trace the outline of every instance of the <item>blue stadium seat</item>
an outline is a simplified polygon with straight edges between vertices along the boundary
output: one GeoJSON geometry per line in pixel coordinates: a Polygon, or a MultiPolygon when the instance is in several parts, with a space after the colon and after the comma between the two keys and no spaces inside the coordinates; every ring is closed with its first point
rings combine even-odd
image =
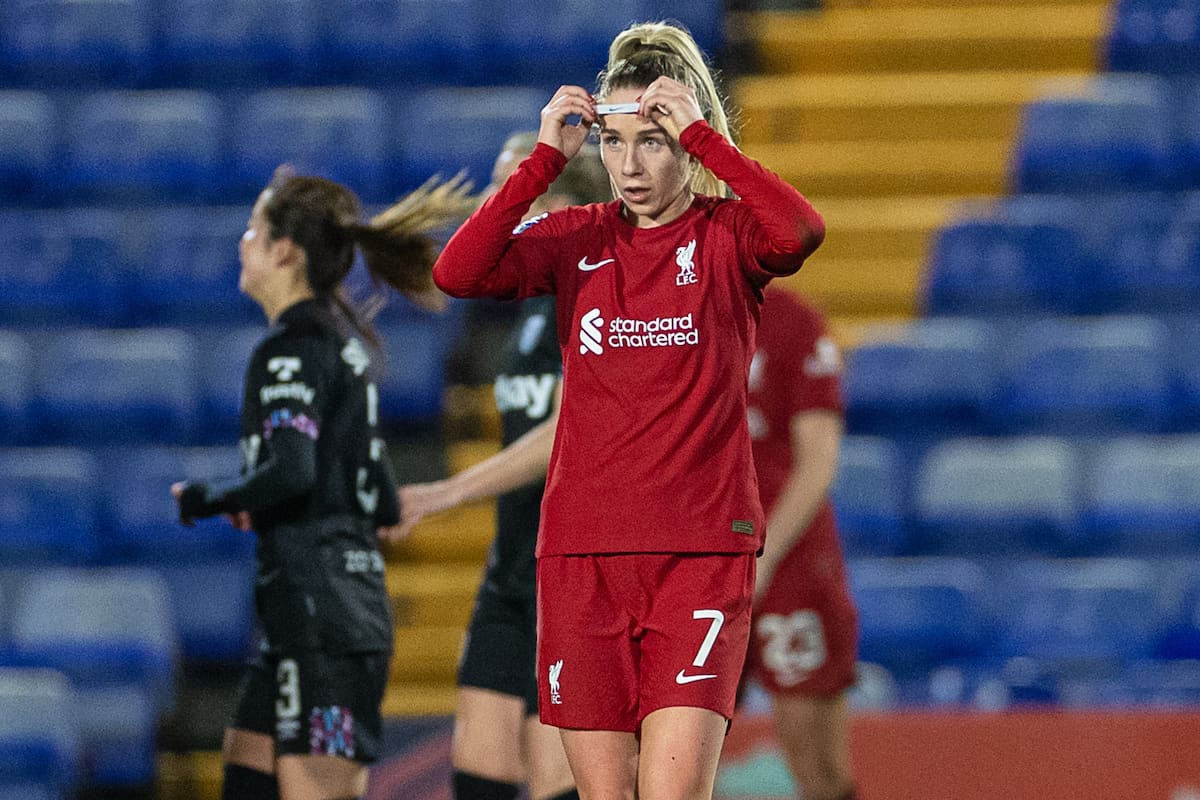
{"type": "MultiPolygon", "coordinates": [[[[1193,190],[1200,189],[1200,66],[1196,73],[1177,83],[1175,95],[1178,103],[1175,119],[1178,124],[1175,141],[1180,182],[1184,189],[1193,190]]],[[[1197,16],[1200,21],[1200,5],[1197,5],[1197,16]]],[[[1200,55],[1200,41],[1196,48],[1200,55]]]]}
{"type": "Polygon", "coordinates": [[[258,305],[239,290],[239,242],[248,222],[250,207],[221,207],[160,208],[148,214],[141,228],[148,233],[138,261],[137,279],[132,291],[135,297],[135,324],[189,326],[262,322],[264,318],[258,305]]]}
{"type": "Polygon", "coordinates": [[[1013,156],[1012,172],[1016,192],[1118,192],[1177,189],[1172,138],[1170,93],[1164,80],[1153,76],[1118,73],[1048,84],[1043,95],[1026,106],[1013,156]]]}
{"type": "Polygon", "coordinates": [[[1188,314],[1178,318],[1165,318],[1169,334],[1169,373],[1172,384],[1173,408],[1173,430],[1188,432],[1200,432],[1200,316],[1188,314]]]}
{"type": "MultiPolygon", "coordinates": [[[[263,90],[248,97],[239,110],[234,129],[232,180],[234,185],[251,199],[268,183],[276,167],[286,161],[300,173],[318,175],[346,184],[366,201],[382,200],[389,189],[386,177],[392,155],[388,148],[386,106],[382,95],[370,89],[353,88],[263,90]]],[[[441,135],[427,136],[433,128],[425,128],[425,138],[437,140],[441,135]]]]}
{"type": "Polygon", "coordinates": [[[847,428],[850,432],[898,437],[915,437],[976,434],[987,432],[986,404],[998,384],[997,349],[993,327],[985,319],[929,318],[898,325],[868,329],[860,343],[848,355],[843,383],[845,396],[847,428]]]}
{"type": "Polygon", "coordinates": [[[1200,570],[1193,568],[1189,575],[1186,569],[1181,581],[1182,586],[1176,592],[1169,582],[1164,592],[1167,610],[1165,627],[1154,656],[1163,659],[1186,662],[1193,666],[1200,657],[1200,570]]]}
{"type": "Polygon", "coordinates": [[[851,590],[859,611],[860,623],[860,660],[884,665],[900,682],[924,675],[936,665],[952,659],[977,657],[985,652],[991,635],[992,623],[981,600],[986,574],[974,563],[963,559],[914,558],[910,559],[854,559],[849,562],[851,590]]]}
{"type": "Polygon", "coordinates": [[[51,337],[40,357],[35,410],[41,431],[52,441],[131,444],[139,441],[187,443],[195,435],[199,406],[197,395],[196,344],[192,336],[178,329],[149,328],[125,330],[94,330],[63,333],[51,337]]]}
{"type": "MultiPolygon", "coordinates": [[[[395,100],[393,107],[394,148],[399,152],[397,183],[406,188],[416,187],[436,173],[448,178],[465,169],[478,190],[489,183],[495,156],[510,133],[537,128],[541,110],[554,91],[525,86],[465,88],[448,86],[416,91],[395,100]],[[430,131],[437,131],[437,136],[429,136],[430,131]]],[[[542,26],[529,26],[528,14],[519,13],[523,28],[542,26]]]]}
{"type": "Polygon", "coordinates": [[[74,89],[101,86],[130,86],[147,77],[153,63],[154,29],[149,0],[7,0],[0,8],[0,65],[6,64],[11,75],[28,85],[74,89]]]}
{"type": "Polygon", "coordinates": [[[483,37],[485,18],[475,0],[334,0],[329,4],[329,23],[326,37],[335,76],[345,82],[385,85],[394,83],[396,75],[404,75],[406,82],[438,84],[486,83],[491,80],[492,55],[483,37]]]}
{"type": "Polygon", "coordinates": [[[55,668],[68,676],[76,693],[87,782],[110,786],[142,786],[154,778],[156,761],[156,737],[158,722],[174,707],[178,637],[172,617],[168,591],[163,579],[149,570],[129,569],[54,570],[31,573],[24,581],[13,615],[13,642],[17,658],[26,664],[55,668]]]}
{"type": "MultiPolygon", "coordinates": [[[[717,59],[725,42],[725,14],[726,4],[720,0],[692,0],[686,4],[665,0],[640,0],[637,16],[626,21],[629,22],[647,20],[668,20],[680,23],[687,28],[705,53],[712,59],[717,59]]],[[[618,29],[614,29],[610,35],[615,35],[618,29]]]]}
{"type": "Polygon", "coordinates": [[[0,448],[0,562],[5,565],[76,564],[91,561],[97,552],[100,520],[99,467],[94,457],[85,451],[71,448],[36,448],[0,448]]]}
{"type": "Polygon", "coordinates": [[[183,527],[178,521],[176,504],[170,494],[170,485],[181,480],[229,480],[238,474],[240,466],[239,450],[231,443],[224,447],[198,448],[150,447],[113,451],[104,458],[109,467],[104,485],[109,531],[105,552],[107,562],[153,569],[166,582],[184,659],[191,661],[237,661],[246,655],[253,627],[253,586],[255,570],[255,535],[237,530],[220,517],[197,521],[195,527],[183,527]]]}
{"type": "Polygon", "coordinates": [[[1168,368],[1168,332],[1161,321],[1147,316],[1111,316],[1080,319],[1049,319],[1036,321],[1016,331],[1005,349],[1005,391],[997,393],[989,409],[998,428],[1010,432],[1034,432],[1061,435],[1089,435],[1126,432],[1153,433],[1167,429],[1172,411],[1168,368]]]}
{"type": "Polygon", "coordinates": [[[318,30],[322,21],[316,0],[161,0],[161,67],[167,79],[177,84],[203,88],[223,88],[233,86],[290,85],[321,77],[324,64],[320,59],[318,30]]]}
{"type": "Polygon", "coordinates": [[[443,407],[446,359],[452,340],[454,327],[451,319],[431,313],[415,313],[402,318],[379,323],[379,331],[383,344],[383,357],[375,359],[382,374],[379,379],[379,410],[382,420],[397,423],[418,423],[436,420],[443,407]]]}
{"type": "Polygon", "coordinates": [[[0,667],[0,798],[7,800],[62,800],[72,796],[80,781],[81,759],[77,697],[66,677],[56,670],[0,667]]]}
{"type": "Polygon", "coordinates": [[[94,201],[113,202],[179,200],[193,202],[210,200],[218,190],[221,168],[223,117],[219,100],[207,92],[185,90],[97,92],[86,96],[70,116],[66,133],[68,158],[62,174],[65,196],[81,195],[94,201]]]}
{"type": "Polygon", "coordinates": [[[847,557],[900,555],[908,547],[906,473],[902,457],[897,446],[884,437],[850,435],[843,438],[832,493],[840,537],[847,557]]]}
{"type": "Polygon", "coordinates": [[[1106,551],[1116,554],[1147,556],[1186,555],[1195,551],[1200,538],[1200,434],[1166,437],[1123,437],[1097,444],[1088,459],[1089,468],[1081,503],[1081,538],[1098,553],[1106,551]]]}
{"type": "Polygon", "coordinates": [[[31,346],[26,337],[16,331],[0,330],[0,445],[24,444],[29,441],[31,429],[31,413],[33,382],[33,371],[31,346]]]}
{"type": "Polygon", "coordinates": [[[27,91],[0,91],[0,202],[9,203],[45,202],[47,198],[47,187],[54,179],[58,144],[57,111],[54,103],[46,93],[27,91]]]}
{"type": "MultiPolygon", "coordinates": [[[[593,87],[597,72],[605,66],[608,46],[614,36],[631,22],[642,20],[643,0],[614,0],[604,3],[592,3],[585,0],[562,0],[537,6],[535,23],[531,20],[528,6],[516,0],[481,0],[481,7],[488,26],[490,53],[495,68],[507,79],[547,85],[548,92],[542,99],[543,105],[557,86],[566,83],[593,87]]],[[[520,129],[537,127],[527,119],[520,129]]],[[[489,152],[498,151],[494,145],[489,152]]]]}
{"type": "Polygon", "coordinates": [[[1022,561],[1011,564],[992,584],[994,606],[1003,610],[1003,621],[995,645],[997,658],[1018,655],[1051,661],[1117,663],[1153,656],[1166,624],[1157,600],[1157,575],[1148,562],[1135,559],[1056,559],[1022,561]]]}
{"type": "Polygon", "coordinates": [[[1110,4],[1112,11],[1105,46],[1105,61],[1108,70],[1167,74],[1200,73],[1200,6],[1192,0],[1117,0],[1110,4]]]}
{"type": "Polygon", "coordinates": [[[124,323],[129,277],[123,256],[123,218],[112,210],[87,209],[36,211],[22,209],[0,212],[0,317],[5,325],[38,327],[74,324],[108,325],[124,323]]]}
{"type": "Polygon", "coordinates": [[[200,378],[201,408],[203,423],[199,438],[203,442],[226,445],[236,441],[241,435],[241,412],[246,368],[255,347],[266,336],[267,328],[264,321],[258,324],[211,330],[198,334],[202,343],[199,366],[200,378]]]}
{"type": "Polygon", "coordinates": [[[971,438],[949,439],[927,450],[917,469],[913,503],[914,526],[917,552],[928,554],[1008,554],[1035,553],[1052,555],[1060,552],[1073,535],[1078,521],[1079,457],[1075,447],[1064,440],[1048,437],[1008,437],[995,439],[971,438]]]}
{"type": "Polygon", "coordinates": [[[953,222],[937,232],[926,268],[925,309],[929,314],[980,316],[1036,314],[1041,313],[1072,313],[1079,310],[1082,281],[1089,266],[1076,231],[1061,222],[1015,220],[997,216],[988,218],[966,218],[953,222]]]}

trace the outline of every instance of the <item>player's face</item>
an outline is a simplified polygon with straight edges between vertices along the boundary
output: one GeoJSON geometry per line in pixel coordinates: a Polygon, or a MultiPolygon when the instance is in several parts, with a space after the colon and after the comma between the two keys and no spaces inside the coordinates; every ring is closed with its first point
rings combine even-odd
{"type": "Polygon", "coordinates": [[[268,226],[263,209],[270,196],[268,190],[262,193],[255,205],[245,231],[239,241],[239,255],[241,266],[239,277],[239,289],[261,304],[272,286],[272,279],[276,264],[276,248],[272,247],[268,226]]]}
{"type": "MultiPolygon", "coordinates": [[[[692,194],[688,186],[690,157],[663,128],[648,118],[635,114],[610,114],[601,118],[600,147],[605,166],[620,195],[631,221],[638,227],[655,227],[669,223],[683,214],[691,204],[692,194]]],[[[635,102],[641,93],[638,89],[618,89],[605,98],[606,103],[635,102]]]]}

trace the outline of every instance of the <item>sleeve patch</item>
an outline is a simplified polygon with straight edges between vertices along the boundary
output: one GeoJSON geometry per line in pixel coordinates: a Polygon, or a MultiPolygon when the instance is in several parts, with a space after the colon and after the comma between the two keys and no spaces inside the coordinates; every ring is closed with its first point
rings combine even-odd
{"type": "Polygon", "coordinates": [[[548,212],[544,212],[521,223],[511,231],[513,235],[519,235],[543,220],[548,217],[548,212]]]}

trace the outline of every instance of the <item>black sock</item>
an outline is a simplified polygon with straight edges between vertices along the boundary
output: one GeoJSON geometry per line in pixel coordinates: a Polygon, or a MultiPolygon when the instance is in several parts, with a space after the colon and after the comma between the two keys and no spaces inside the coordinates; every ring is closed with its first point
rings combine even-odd
{"type": "Polygon", "coordinates": [[[516,784],[495,781],[456,770],[453,773],[453,788],[455,800],[514,800],[517,796],[519,788],[516,784]]]}
{"type": "Polygon", "coordinates": [[[224,777],[221,798],[225,800],[276,800],[280,797],[278,784],[276,776],[236,764],[225,764],[224,769],[224,777]]]}

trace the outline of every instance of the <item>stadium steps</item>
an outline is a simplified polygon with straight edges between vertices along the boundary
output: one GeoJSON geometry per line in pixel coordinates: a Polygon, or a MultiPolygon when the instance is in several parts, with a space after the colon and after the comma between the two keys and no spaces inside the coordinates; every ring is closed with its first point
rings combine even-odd
{"type": "MultiPolygon", "coordinates": [[[[406,716],[450,714],[454,707],[454,679],[462,639],[495,526],[495,503],[491,501],[467,505],[423,520],[406,541],[386,546],[388,587],[393,609],[395,632],[395,652],[384,707],[386,716],[406,716]]],[[[500,446],[495,438],[461,440],[450,445],[447,457],[450,471],[456,473],[494,453],[500,446]]]]}
{"type": "MultiPolygon", "coordinates": [[[[803,191],[827,219],[826,243],[787,285],[805,293],[832,317],[859,320],[919,315],[922,271],[931,238],[951,218],[958,202],[1006,193],[1009,164],[1022,109],[1052,79],[1092,72],[1105,26],[1106,1],[1017,0],[1003,5],[992,0],[830,0],[825,12],[765,11],[733,15],[730,28],[758,58],[759,74],[745,76],[731,84],[731,94],[744,119],[739,141],[742,147],[803,191]]],[[[848,332],[863,329],[857,322],[840,326],[848,332]]]]}

